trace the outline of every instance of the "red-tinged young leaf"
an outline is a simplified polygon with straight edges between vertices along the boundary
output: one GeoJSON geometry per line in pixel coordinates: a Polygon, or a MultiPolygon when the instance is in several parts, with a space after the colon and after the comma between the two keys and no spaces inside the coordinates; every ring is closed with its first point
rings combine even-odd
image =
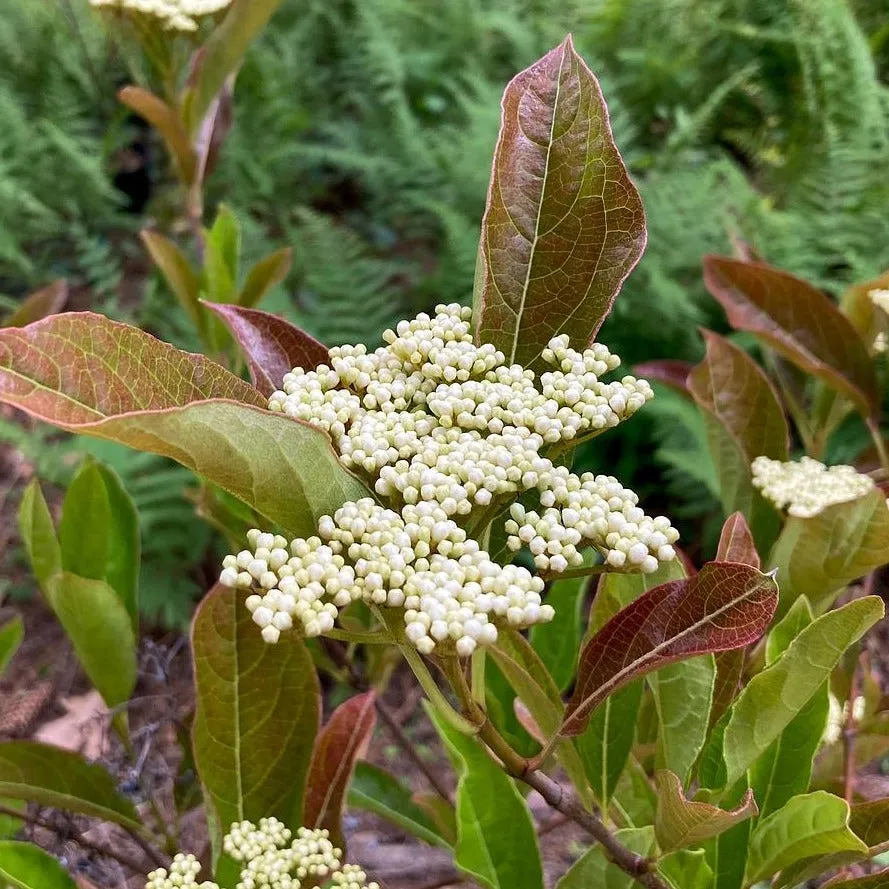
{"type": "Polygon", "coordinates": [[[691,362],[679,360],[664,359],[645,362],[635,365],[631,371],[636,377],[658,382],[685,396],[689,395],[687,380],[694,366],[691,362]]]}
{"type": "Polygon", "coordinates": [[[0,399],[68,431],[113,440],[137,449],[171,457],[249,505],[293,535],[308,536],[315,532],[318,518],[337,509],[343,502],[369,495],[366,488],[341,466],[324,431],[265,409],[266,400],[259,391],[205,357],[180,351],[137,329],[91,313],[61,314],[21,329],[0,330],[0,399]]]}
{"type": "Polygon", "coordinates": [[[745,649],[734,649],[721,652],[714,655],[716,670],[707,734],[709,735],[718,721],[730,707],[739,689],[745,660],[745,649]]]}
{"type": "Polygon", "coordinates": [[[312,660],[306,645],[296,632],[285,633],[276,645],[265,644],[239,592],[216,585],[199,605],[192,627],[192,637],[197,707],[193,730],[193,752],[202,786],[215,859],[220,854],[222,837],[233,822],[275,816],[294,829],[301,824],[305,786],[320,717],[320,691],[312,660]]]}
{"type": "Polygon", "coordinates": [[[260,259],[251,269],[238,297],[238,304],[245,308],[254,308],[262,299],[266,293],[285,279],[289,272],[292,264],[292,248],[281,248],[260,259]]]}
{"type": "Polygon", "coordinates": [[[643,207],[613,140],[608,114],[597,80],[574,49],[570,37],[509,83],[502,99],[502,119],[482,228],[474,298],[474,323],[477,341],[492,343],[507,356],[507,362],[533,366],[550,339],[566,330],[577,348],[590,343],[607,315],[620,286],[642,255],[646,239],[643,207]]]}
{"type": "Polygon", "coordinates": [[[699,655],[744,647],[760,637],[770,622],[777,606],[777,586],[774,579],[749,566],[732,563],[708,563],[695,577],[670,582],[648,591],[612,618],[588,643],[581,654],[577,683],[560,732],[564,735],[575,735],[582,732],[592,712],[611,694],[632,680],[672,663],[699,655]]]}
{"type": "Polygon", "coordinates": [[[327,348],[308,334],[278,316],[258,310],[207,302],[206,306],[222,318],[241,348],[248,362],[253,383],[265,396],[281,388],[284,375],[296,367],[312,370],[329,360],[329,352],[327,348]]]}
{"type": "Polygon", "coordinates": [[[704,278],[707,288],[723,306],[733,327],[753,333],[801,369],[814,375],[852,401],[865,416],[874,417],[879,413],[879,390],[874,368],[863,341],[850,321],[827,296],[807,283],[787,273],[761,263],[750,263],[711,255],[704,258],[704,278]]]}
{"type": "Polygon", "coordinates": [[[25,298],[20,306],[9,316],[3,320],[2,327],[24,327],[36,321],[60,312],[68,298],[68,286],[65,280],[61,279],[46,287],[32,293],[25,298]]]}
{"type": "Polygon", "coordinates": [[[375,723],[375,692],[371,690],[348,700],[334,711],[317,739],[308,776],[302,824],[307,827],[328,829],[335,845],[343,847],[342,815],[348,789],[357,761],[363,754],[372,735],[375,723]]]}
{"type": "Polygon", "coordinates": [[[729,812],[707,803],[696,802],[686,798],[681,781],[675,774],[667,770],[658,770],[655,775],[658,792],[658,804],[655,822],[655,831],[662,851],[667,852],[698,845],[705,840],[720,834],[737,824],[759,814],[752,791],[748,789],[740,804],[729,812]]]}
{"type": "Polygon", "coordinates": [[[723,526],[718,546],[716,561],[722,561],[737,562],[749,565],[757,569],[761,569],[761,561],[755,545],[751,531],[742,513],[736,511],[726,521],[723,526]]]}

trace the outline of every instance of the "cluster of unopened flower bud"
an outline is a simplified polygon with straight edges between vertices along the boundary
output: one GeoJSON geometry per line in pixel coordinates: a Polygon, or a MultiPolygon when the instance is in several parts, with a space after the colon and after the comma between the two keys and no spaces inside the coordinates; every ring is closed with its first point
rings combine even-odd
{"type": "Polygon", "coordinates": [[[197,31],[198,21],[201,17],[217,13],[231,4],[232,0],[88,0],[93,7],[109,9],[136,16],[145,16],[155,21],[166,30],[185,32],[197,31]]]}
{"type": "Polygon", "coordinates": [[[763,495],[780,509],[785,509],[790,515],[805,518],[813,517],[831,505],[855,500],[869,493],[876,486],[869,476],[858,473],[854,467],[846,465],[827,466],[809,457],[803,457],[798,461],[781,462],[760,455],[752,463],[753,483],[763,495]]]}
{"type": "MultiPolygon", "coordinates": [[[[365,872],[355,865],[342,865],[342,851],[332,844],[327,830],[299,828],[295,835],[276,818],[262,818],[257,826],[247,820],[233,824],[223,843],[224,852],[242,866],[236,889],[300,889],[304,881],[312,886],[329,881],[343,889],[380,889],[376,882],[368,882],[365,872]]],[[[145,889],[219,889],[216,883],[209,881],[198,883],[197,879],[201,868],[194,855],[176,854],[169,871],[162,867],[149,874],[145,889]]]]}

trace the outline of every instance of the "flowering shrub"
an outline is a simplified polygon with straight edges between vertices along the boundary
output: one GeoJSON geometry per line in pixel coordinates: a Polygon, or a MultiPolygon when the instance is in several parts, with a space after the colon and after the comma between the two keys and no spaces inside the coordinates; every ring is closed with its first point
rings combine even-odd
{"type": "MultiPolygon", "coordinates": [[[[198,609],[191,634],[197,704],[190,741],[210,840],[205,883],[197,860],[182,853],[162,811],[142,818],[100,767],[49,746],[16,742],[0,745],[0,798],[33,800],[108,819],[132,833],[157,865],[146,885],[289,889],[319,885],[375,889],[358,865],[341,865],[345,801],[374,810],[427,843],[450,850],[458,872],[488,889],[543,889],[544,879],[536,827],[518,783],[530,787],[595,840],[558,881],[559,889],[637,884],[654,889],[739,889],[756,885],[793,886],[836,873],[844,889],[882,885],[886,877],[852,875],[889,845],[889,799],[865,800],[856,783],[856,737],[886,738],[880,696],[865,692],[855,646],[883,614],[883,602],[852,584],[889,561],[889,511],[876,477],[807,460],[791,464],[786,412],[795,415],[806,445],[817,444],[853,406],[863,414],[881,456],[880,381],[863,335],[826,297],[759,263],[709,258],[705,273],[733,323],[760,336],[805,397],[784,403],[748,353],[710,333],[707,359],[695,369],[652,364],[653,375],[688,391],[706,415],[728,514],[715,560],[698,567],[676,550],[677,534],[666,517],[649,517],[614,477],[571,472],[575,447],[632,416],[653,394],[635,375],[608,381],[620,362],[595,336],[646,243],[642,205],[614,144],[600,87],[568,39],[508,84],[481,237],[473,308],[447,305],[399,324],[374,351],[360,344],[326,348],[286,321],[246,305],[233,285],[200,302],[213,285],[173,261],[196,324],[215,343],[222,322],[244,356],[251,383],[204,356],[181,352],[140,331],[88,313],[58,315],[0,333],[0,399],[60,428],[171,456],[250,508],[269,530],[252,529],[198,609]],[[320,692],[308,639],[315,637],[356,688],[362,686],[360,650],[398,651],[426,695],[425,708],[457,772],[456,799],[426,770],[441,799],[426,807],[393,775],[358,762],[383,706],[372,689],[352,696],[319,728],[320,692]],[[833,692],[842,726],[827,733],[833,692]],[[599,578],[588,610],[589,579],[599,578]]],[[[94,644],[94,627],[127,625],[126,658],[134,659],[134,571],[114,518],[127,503],[112,478],[93,467],[58,534],[36,485],[29,492],[21,522],[36,573],[88,673],[110,703],[131,694],[109,679],[120,671],[120,650],[94,644]],[[95,500],[109,505],[101,522],[83,519],[95,500]]],[[[0,873],[31,889],[35,847],[0,843],[0,873]]],[[[233,246],[231,219],[222,213],[205,245],[233,246]]],[[[249,6],[236,0],[217,33],[230,34],[249,6]]],[[[119,718],[115,729],[128,742],[128,721],[119,718]]]]}

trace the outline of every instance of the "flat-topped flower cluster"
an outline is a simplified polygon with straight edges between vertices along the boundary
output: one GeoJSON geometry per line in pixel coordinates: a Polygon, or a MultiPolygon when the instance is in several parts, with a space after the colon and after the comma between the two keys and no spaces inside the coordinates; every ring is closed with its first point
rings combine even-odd
{"type": "Polygon", "coordinates": [[[329,432],[340,461],[370,484],[379,498],[349,503],[319,522],[317,538],[291,540],[254,530],[249,535],[250,548],[225,559],[221,582],[252,591],[246,602],[267,641],[274,642],[298,620],[309,637],[330,631],[341,607],[358,600],[404,610],[405,634],[422,653],[431,653],[439,643],[452,644],[461,656],[469,656],[478,644],[494,644],[499,622],[522,628],[553,618],[552,608],[540,601],[545,581],[521,566],[499,564],[474,538],[494,520],[505,533],[505,546],[514,552],[527,545],[537,569],[552,576],[583,563],[583,549],[594,546],[611,567],[649,573],[675,557],[676,532],[666,517],[649,518],[638,505],[638,498],[610,475],[576,474],[557,462],[560,454],[631,416],[653,396],[649,384],[630,375],[611,382],[600,379],[620,366],[619,358],[599,343],[580,353],[570,347],[567,335],[553,338],[540,356],[552,369],[540,374],[512,363],[491,344],[475,345],[470,330],[471,309],[441,304],[433,317],[423,314],[383,334],[386,345],[370,352],[363,345],[331,348],[330,363],[309,371],[295,368],[269,400],[269,409],[316,425],[329,432]],[[535,495],[541,511],[524,504],[535,495]]]}
{"type": "Polygon", "coordinates": [[[233,0],[89,0],[91,6],[117,11],[134,16],[143,16],[155,21],[163,28],[171,31],[192,32],[198,29],[198,21],[201,17],[217,13],[230,5],[233,0]]]}

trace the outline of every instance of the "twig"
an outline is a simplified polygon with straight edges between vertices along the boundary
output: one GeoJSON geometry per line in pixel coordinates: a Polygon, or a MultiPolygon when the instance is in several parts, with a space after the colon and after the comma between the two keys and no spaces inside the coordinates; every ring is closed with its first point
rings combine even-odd
{"type": "Polygon", "coordinates": [[[538,836],[543,837],[569,823],[571,819],[564,815],[560,814],[550,819],[549,821],[538,830],[538,836]]]}
{"type": "MultiPolygon", "coordinates": [[[[115,851],[86,839],[79,832],[68,838],[82,847],[112,860],[126,867],[137,874],[144,875],[145,871],[144,864],[120,852],[115,851]]],[[[52,832],[61,838],[66,839],[58,828],[48,821],[38,816],[0,804],[0,814],[13,817],[52,832]]],[[[165,862],[159,860],[158,864],[163,865],[165,862]]]]}

